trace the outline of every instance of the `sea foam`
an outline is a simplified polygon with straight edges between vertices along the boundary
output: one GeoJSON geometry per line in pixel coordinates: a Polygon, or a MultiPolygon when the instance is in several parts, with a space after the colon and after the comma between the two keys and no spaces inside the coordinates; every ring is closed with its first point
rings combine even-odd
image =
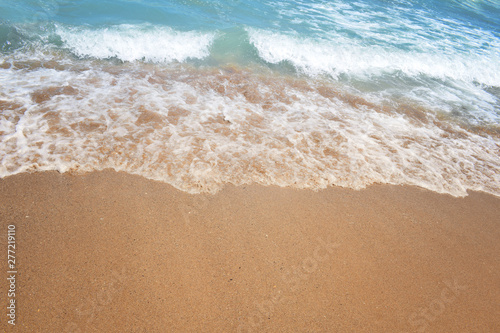
{"type": "Polygon", "coordinates": [[[462,53],[456,52],[447,54],[435,49],[407,51],[399,48],[394,48],[377,45],[367,45],[339,37],[334,39],[322,38],[310,38],[258,29],[248,28],[250,41],[257,49],[261,58],[267,62],[275,64],[286,61],[291,63],[298,69],[310,75],[329,74],[336,78],[343,74],[369,80],[370,76],[389,73],[396,74],[400,73],[412,77],[425,76],[431,78],[460,80],[458,81],[475,82],[491,86],[500,86],[500,52],[496,50],[489,50],[478,53],[462,53]]]}
{"type": "Polygon", "coordinates": [[[2,115],[0,119],[0,177],[38,170],[51,170],[81,172],[110,168],[162,181],[188,192],[215,192],[228,183],[239,185],[252,183],[314,189],[335,185],[359,189],[374,183],[416,185],[441,193],[463,196],[470,190],[478,190],[500,195],[500,141],[497,136],[479,135],[452,123],[439,120],[433,112],[411,104],[387,105],[369,101],[358,95],[353,95],[332,84],[278,75],[263,76],[232,68],[218,70],[175,67],[150,69],[147,64],[116,65],[107,64],[83,70],[73,68],[61,69],[36,68],[0,70],[0,85],[10,85],[0,96],[2,115]]]}
{"type": "Polygon", "coordinates": [[[69,27],[57,26],[56,31],[66,47],[79,57],[91,57],[100,59],[117,58],[123,61],[130,61],[143,60],[149,62],[169,62],[176,61],[181,62],[191,58],[203,58],[209,55],[209,48],[216,34],[192,31],[183,32],[174,30],[168,27],[123,24],[99,29],[92,29],[80,27],[69,27]]]}

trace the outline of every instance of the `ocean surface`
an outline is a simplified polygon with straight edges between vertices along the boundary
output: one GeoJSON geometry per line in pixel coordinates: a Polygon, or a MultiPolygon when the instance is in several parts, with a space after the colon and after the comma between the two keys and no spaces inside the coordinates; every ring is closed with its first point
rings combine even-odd
{"type": "Polygon", "coordinates": [[[129,0],[0,0],[0,177],[41,170],[78,173],[109,168],[163,181],[190,193],[216,192],[226,184],[258,184],[320,189],[333,185],[360,189],[375,183],[413,185],[455,196],[466,196],[468,190],[482,191],[500,196],[500,1],[480,0],[391,0],[277,1],[129,0]]]}

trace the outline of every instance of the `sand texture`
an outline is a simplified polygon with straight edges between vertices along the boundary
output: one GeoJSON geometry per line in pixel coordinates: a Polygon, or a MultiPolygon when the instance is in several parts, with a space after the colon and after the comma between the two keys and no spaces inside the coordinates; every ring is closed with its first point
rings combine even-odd
{"type": "Polygon", "coordinates": [[[104,171],[80,175],[61,174],[54,172],[15,175],[0,180],[0,250],[2,254],[0,291],[2,303],[2,332],[353,332],[500,332],[500,198],[480,193],[473,193],[462,199],[410,187],[376,185],[360,191],[333,187],[319,192],[260,186],[227,186],[216,195],[189,195],[165,184],[122,173],[104,171]],[[17,294],[16,326],[7,324],[7,225],[16,225],[17,294]]]}

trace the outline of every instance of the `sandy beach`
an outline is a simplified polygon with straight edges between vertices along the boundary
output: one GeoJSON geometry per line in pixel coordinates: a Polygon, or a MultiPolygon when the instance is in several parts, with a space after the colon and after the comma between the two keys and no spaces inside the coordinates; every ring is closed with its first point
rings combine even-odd
{"type": "Polygon", "coordinates": [[[306,0],[302,1],[224,0],[203,1],[81,0],[0,0],[0,253],[0,332],[73,333],[256,332],[423,333],[500,333],[500,1],[390,1],[306,0]]]}
{"type": "MultiPolygon", "coordinates": [[[[114,171],[105,171],[79,175],[61,174],[54,172],[15,175],[0,180],[0,247],[6,253],[8,225],[16,225],[16,326],[6,322],[8,281],[4,278],[0,284],[3,307],[2,331],[13,332],[500,332],[500,198],[480,193],[461,198],[437,194],[417,188],[376,185],[360,191],[332,187],[319,192],[260,186],[228,186],[216,195],[189,195],[165,184],[114,171]]],[[[8,269],[5,254],[1,266],[5,276],[8,269]]]]}

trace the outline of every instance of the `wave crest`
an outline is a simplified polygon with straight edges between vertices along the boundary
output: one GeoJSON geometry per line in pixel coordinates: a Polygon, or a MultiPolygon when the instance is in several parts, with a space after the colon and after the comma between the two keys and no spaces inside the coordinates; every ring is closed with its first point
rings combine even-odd
{"type": "Polygon", "coordinates": [[[99,29],[92,29],[77,27],[56,27],[56,33],[61,39],[64,45],[79,57],[91,57],[101,59],[117,58],[123,61],[136,61],[140,60],[154,63],[175,61],[182,62],[188,59],[201,59],[209,55],[209,48],[215,38],[215,34],[194,31],[184,32],[176,31],[168,27],[162,27],[146,25],[127,25],[126,24],[99,29]]]}
{"type": "Polygon", "coordinates": [[[388,73],[401,72],[411,77],[422,75],[433,78],[444,79],[448,78],[468,82],[475,82],[491,86],[500,86],[500,55],[496,52],[490,50],[479,54],[463,54],[458,52],[446,54],[438,50],[407,51],[374,45],[365,45],[347,40],[333,40],[306,38],[268,31],[248,28],[251,43],[257,48],[260,57],[269,63],[277,64],[286,61],[291,63],[298,69],[310,75],[327,74],[337,77],[343,74],[358,76],[377,75],[388,73]]]}

